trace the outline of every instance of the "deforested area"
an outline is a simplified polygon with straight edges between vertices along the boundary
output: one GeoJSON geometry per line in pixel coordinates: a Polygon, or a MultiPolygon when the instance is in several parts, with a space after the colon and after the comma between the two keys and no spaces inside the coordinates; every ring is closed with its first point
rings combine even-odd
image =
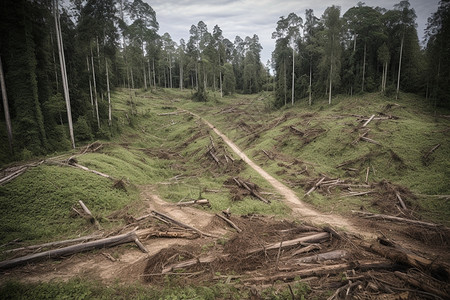
{"type": "MultiPolygon", "coordinates": [[[[271,27],[273,50],[269,64],[264,63],[266,40],[248,31],[247,38],[228,39],[226,28],[194,19],[179,43],[168,33],[162,33],[165,8],[176,12],[180,4],[125,1],[5,1],[0,10],[0,76],[3,100],[0,135],[0,296],[6,299],[90,298],[98,299],[448,299],[450,294],[450,224],[449,179],[450,161],[447,56],[448,7],[445,1],[438,4],[427,21],[425,45],[419,44],[416,26],[421,12],[406,0],[384,10],[370,3],[327,7],[322,16],[300,6],[288,12],[278,11],[271,27]]],[[[229,6],[244,9],[249,1],[229,6]]],[[[266,2],[263,8],[277,9],[266,2]]]]}

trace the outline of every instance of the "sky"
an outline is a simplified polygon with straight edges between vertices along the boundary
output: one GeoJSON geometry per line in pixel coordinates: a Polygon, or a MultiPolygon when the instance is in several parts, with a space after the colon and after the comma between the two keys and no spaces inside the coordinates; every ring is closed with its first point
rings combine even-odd
{"type": "MultiPolygon", "coordinates": [[[[230,0],[145,0],[155,11],[160,27],[158,33],[161,35],[167,32],[171,35],[172,39],[178,43],[182,37],[187,42],[190,36],[189,31],[192,24],[197,25],[199,21],[204,21],[208,27],[208,31],[212,32],[215,25],[219,25],[223,32],[223,36],[233,42],[237,34],[243,39],[247,36],[258,35],[262,46],[261,59],[262,63],[266,64],[274,49],[275,41],[270,38],[280,16],[287,16],[291,11],[304,18],[306,9],[313,9],[315,16],[320,18],[326,8],[332,5],[337,5],[341,7],[341,16],[351,7],[356,6],[360,0],[230,0]]],[[[419,40],[422,41],[428,17],[437,10],[439,0],[409,0],[411,7],[415,10],[417,17],[416,21],[419,40]]],[[[374,7],[379,6],[391,10],[395,4],[401,0],[364,0],[365,5],[374,7]]]]}

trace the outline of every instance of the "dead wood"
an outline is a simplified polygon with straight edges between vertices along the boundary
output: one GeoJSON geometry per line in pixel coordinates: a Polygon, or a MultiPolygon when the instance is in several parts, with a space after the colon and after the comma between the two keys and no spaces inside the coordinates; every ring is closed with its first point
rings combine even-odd
{"type": "Polygon", "coordinates": [[[210,203],[208,199],[200,199],[196,200],[180,202],[177,203],[177,206],[189,206],[198,204],[199,205],[203,205],[210,206],[210,203]]]}
{"type": "Polygon", "coordinates": [[[351,280],[349,283],[343,286],[336,290],[334,294],[328,298],[327,299],[327,300],[340,299],[346,299],[349,295],[350,290],[354,287],[362,284],[362,282],[360,281],[353,282],[352,284],[351,280]],[[346,290],[348,290],[347,291],[344,297],[341,298],[339,295],[346,290]]]}
{"type": "Polygon", "coordinates": [[[431,227],[441,227],[442,225],[426,222],[414,220],[403,218],[387,215],[370,213],[368,212],[356,211],[352,210],[352,213],[358,214],[365,218],[381,219],[391,221],[401,222],[419,225],[431,227]]]}
{"type": "Polygon", "coordinates": [[[431,154],[441,146],[441,144],[438,144],[434,146],[424,155],[423,156],[422,158],[425,162],[431,154]]]}
{"type": "Polygon", "coordinates": [[[228,257],[230,255],[223,255],[219,256],[211,255],[211,256],[195,258],[191,259],[178,263],[174,264],[164,267],[161,273],[161,274],[165,274],[172,271],[179,269],[188,267],[193,266],[199,264],[210,263],[217,259],[222,258],[228,257]]]}
{"type": "Polygon", "coordinates": [[[159,113],[156,115],[161,116],[176,115],[183,114],[181,113],[186,113],[186,111],[184,110],[179,110],[181,111],[177,111],[165,113],[159,113]]]}
{"type": "MultiPolygon", "coordinates": [[[[299,245],[303,243],[315,243],[323,241],[329,238],[330,237],[329,233],[325,232],[320,232],[322,233],[319,233],[303,237],[291,240],[283,241],[282,244],[282,248],[284,248],[299,245]]],[[[266,251],[270,250],[277,249],[280,247],[281,243],[273,243],[275,244],[271,244],[264,247],[254,249],[247,252],[249,254],[256,253],[262,251],[266,251]]]]}
{"type": "Polygon", "coordinates": [[[366,127],[373,119],[375,116],[375,114],[373,114],[362,126],[362,127],[366,127]]]}
{"type": "Polygon", "coordinates": [[[361,141],[362,140],[378,145],[380,145],[380,146],[382,145],[378,142],[372,139],[368,138],[364,136],[365,137],[361,137],[361,141]]]}
{"type": "Polygon", "coordinates": [[[14,172],[0,179],[0,185],[2,185],[11,181],[22,174],[27,170],[27,167],[21,167],[21,168],[14,172]]]}
{"type": "Polygon", "coordinates": [[[82,200],[79,200],[79,203],[83,210],[86,215],[88,215],[88,218],[90,222],[96,226],[98,230],[102,230],[102,227],[97,220],[92,214],[88,208],[87,207],[82,200]]]}
{"type": "Polygon", "coordinates": [[[291,126],[288,127],[292,130],[290,131],[292,131],[296,134],[303,137],[305,134],[305,133],[295,127],[291,125],[291,126]]]}
{"type": "Polygon", "coordinates": [[[182,227],[185,228],[192,230],[196,232],[202,236],[205,236],[217,238],[217,236],[211,234],[205,233],[189,225],[185,224],[170,217],[169,216],[159,212],[152,210],[153,215],[165,220],[182,227]]]}
{"type": "Polygon", "coordinates": [[[70,165],[95,174],[109,179],[114,180],[111,176],[101,172],[94,170],[88,168],[77,163],[73,156],[70,159],[69,157],[68,164],[70,165]]]}
{"type": "Polygon", "coordinates": [[[355,196],[359,196],[366,195],[372,193],[374,193],[374,191],[367,191],[363,192],[351,192],[345,195],[349,197],[355,196]]]}
{"type": "Polygon", "coordinates": [[[262,149],[262,152],[271,160],[273,160],[273,158],[266,150],[262,149]]]}
{"type": "Polygon", "coordinates": [[[44,259],[55,258],[70,255],[95,249],[115,246],[126,243],[133,242],[137,241],[137,236],[134,230],[125,234],[115,236],[107,238],[70,246],[58,249],[46,251],[13,259],[0,262],[0,269],[6,269],[33,262],[39,261],[44,259]]]}
{"type": "Polygon", "coordinates": [[[223,220],[232,227],[239,233],[243,231],[235,224],[230,220],[227,218],[218,214],[214,214],[223,220]]]}
{"type": "Polygon", "coordinates": [[[256,186],[253,184],[247,183],[244,181],[236,177],[233,178],[233,179],[239,187],[244,188],[250,192],[253,196],[257,198],[263,202],[270,205],[271,201],[266,199],[259,194],[255,189],[256,188],[250,188],[249,185],[251,185],[256,186]]]}
{"type": "Polygon", "coordinates": [[[370,167],[367,167],[365,181],[366,184],[368,184],[368,180],[370,169],[370,167]]]}
{"type": "Polygon", "coordinates": [[[36,245],[34,245],[23,247],[7,250],[3,252],[7,253],[14,252],[25,250],[31,250],[44,248],[65,245],[80,242],[84,242],[98,239],[102,237],[102,234],[99,234],[95,235],[87,236],[69,240],[67,240],[52,242],[36,245]]]}
{"type": "Polygon", "coordinates": [[[304,196],[307,196],[312,192],[318,187],[319,187],[321,183],[325,180],[326,177],[321,178],[304,196]]]}
{"type": "Polygon", "coordinates": [[[403,250],[399,248],[395,248],[382,245],[378,243],[371,243],[364,241],[360,241],[356,243],[366,249],[377,254],[387,258],[394,262],[400,263],[406,265],[426,271],[430,271],[431,275],[436,278],[445,278],[445,280],[448,280],[450,273],[449,267],[431,260],[424,258],[413,253],[407,253],[403,250]]]}
{"type": "Polygon", "coordinates": [[[310,252],[316,250],[321,250],[321,248],[319,244],[311,244],[307,246],[295,251],[295,252],[291,254],[291,257],[293,257],[297,255],[310,252]]]}
{"type": "Polygon", "coordinates": [[[174,230],[170,231],[162,231],[156,230],[152,228],[148,228],[150,229],[145,229],[136,231],[136,235],[137,234],[139,238],[145,239],[152,238],[179,238],[194,239],[199,237],[199,235],[200,234],[187,231],[174,230]]]}
{"type": "Polygon", "coordinates": [[[397,198],[398,199],[400,204],[402,207],[402,208],[406,210],[407,208],[403,200],[400,195],[400,193],[396,191],[395,193],[397,198]]]}
{"type": "Polygon", "coordinates": [[[429,277],[422,273],[416,272],[412,275],[413,274],[408,274],[397,271],[393,273],[399,278],[411,285],[438,296],[444,299],[448,298],[450,294],[450,284],[442,282],[430,277],[429,277]]]}
{"type": "Polygon", "coordinates": [[[208,152],[208,153],[213,159],[217,164],[218,165],[220,165],[221,162],[220,161],[217,157],[212,151],[211,148],[208,152]]]}
{"type": "Polygon", "coordinates": [[[348,254],[348,252],[344,250],[334,250],[332,251],[318,254],[297,259],[293,259],[288,261],[288,263],[298,264],[299,263],[307,263],[324,261],[329,260],[337,260],[346,257],[348,254]]]}

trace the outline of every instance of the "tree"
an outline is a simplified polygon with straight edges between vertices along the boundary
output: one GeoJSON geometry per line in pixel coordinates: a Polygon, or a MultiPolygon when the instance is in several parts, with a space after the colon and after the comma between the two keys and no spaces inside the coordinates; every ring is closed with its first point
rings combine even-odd
{"type": "Polygon", "coordinates": [[[6,127],[7,131],[9,146],[11,154],[13,154],[13,138],[11,121],[7,96],[6,87],[4,76],[2,61],[0,56],[0,85],[2,94],[3,106],[5,118],[6,127]]]}
{"type": "Polygon", "coordinates": [[[331,104],[332,92],[332,86],[333,82],[336,83],[339,81],[340,63],[340,45],[341,29],[342,25],[340,17],[340,7],[334,6],[334,5],[327,8],[324,13],[322,17],[324,21],[325,29],[324,60],[329,66],[330,69],[328,78],[329,86],[328,92],[329,98],[329,104],[331,104]]]}
{"type": "Polygon", "coordinates": [[[54,0],[54,13],[57,41],[60,62],[61,70],[61,75],[63,86],[64,96],[66,104],[66,108],[68,120],[69,130],[72,146],[75,150],[75,140],[73,130],[71,107],[68,84],[66,66],[63,43],[62,39],[61,30],[61,26],[59,20],[59,9],[58,0],[54,0]]]}
{"type": "Polygon", "coordinates": [[[305,40],[306,48],[309,58],[309,75],[308,98],[309,105],[312,105],[312,88],[313,66],[313,61],[315,61],[319,53],[318,48],[319,50],[318,44],[317,33],[319,30],[319,18],[315,17],[312,9],[307,9],[305,14],[304,35],[305,40]]]}
{"type": "Polygon", "coordinates": [[[230,95],[234,93],[235,92],[236,82],[235,76],[234,74],[233,67],[230,63],[226,63],[223,67],[224,80],[223,81],[223,91],[224,95],[230,95]]]}

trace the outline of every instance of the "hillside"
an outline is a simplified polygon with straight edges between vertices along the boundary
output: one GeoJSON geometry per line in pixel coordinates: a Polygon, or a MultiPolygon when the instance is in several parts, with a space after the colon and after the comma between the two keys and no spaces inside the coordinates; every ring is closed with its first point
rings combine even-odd
{"type": "MultiPolygon", "coordinates": [[[[41,288],[65,295],[81,287],[96,297],[113,293],[158,297],[201,295],[206,298],[223,297],[227,293],[246,298],[252,293],[245,273],[264,265],[263,274],[251,273],[253,277],[267,276],[258,283],[257,295],[290,297],[287,287],[271,290],[261,282],[283,280],[277,277],[278,259],[287,268],[285,260],[295,249],[270,253],[253,260],[244,259],[246,251],[260,245],[307,236],[310,231],[331,236],[319,246],[323,252],[341,250],[365,267],[363,259],[380,259],[359,250],[354,244],[364,243],[353,237],[358,234],[378,236],[433,260],[448,264],[448,228],[450,217],[449,190],[450,144],[448,140],[449,119],[446,112],[434,114],[421,97],[405,94],[397,102],[375,94],[337,98],[331,106],[319,100],[310,107],[302,103],[275,111],[270,109],[271,94],[239,95],[224,98],[211,94],[212,101],[205,103],[191,102],[191,92],[167,89],[150,92],[120,90],[113,94],[114,122],[119,125],[120,134],[107,141],[97,141],[70,152],[21,163],[2,171],[4,175],[18,170],[19,166],[28,165],[25,173],[0,187],[1,246],[6,250],[19,247],[101,233],[105,236],[126,232],[138,226],[140,230],[156,230],[167,233],[175,230],[160,220],[140,218],[158,211],[219,238],[182,239],[178,230],[175,239],[142,238],[150,257],[127,245],[55,261],[59,272],[53,272],[52,262],[33,264],[1,272],[2,291],[10,293],[16,288],[36,296],[41,288]],[[223,265],[211,263],[209,271],[198,266],[188,270],[188,277],[146,276],[159,272],[162,262],[182,261],[203,255],[223,257],[223,265]],[[242,160],[202,119],[206,120],[237,145],[249,158],[281,184],[294,191],[298,203],[285,201],[287,196],[242,160]],[[389,215],[416,221],[437,223],[445,226],[423,226],[361,218],[351,210],[389,215]],[[130,292],[120,286],[98,289],[86,283],[87,277],[111,283],[118,279],[152,286],[146,293],[138,285],[130,292]],[[79,199],[87,205],[100,225],[102,230],[79,216],[79,199]],[[239,235],[214,215],[226,210],[243,232],[239,235]],[[208,199],[208,206],[178,207],[179,202],[208,199]],[[180,289],[171,294],[155,287],[165,280],[180,289]],[[48,284],[30,285],[31,281],[70,280],[66,285],[48,284]],[[319,223],[305,212],[308,208],[325,221],[319,223]],[[226,259],[228,253],[237,253],[239,265],[226,259]],[[109,178],[79,169],[78,165],[106,174],[109,178]],[[335,226],[341,218],[350,225],[335,226]],[[119,262],[110,261],[103,256],[105,252],[119,262]],[[201,281],[203,287],[192,290],[201,281]],[[323,229],[328,223],[333,229],[323,229]]],[[[337,289],[335,277],[327,281],[324,291],[320,292],[316,281],[295,281],[295,294],[321,298],[337,289]]],[[[3,252],[2,260],[13,258],[14,252],[3,252]]],[[[362,281],[364,291],[369,292],[368,282],[362,281]]],[[[357,267],[346,264],[340,272],[357,267]]]]}

